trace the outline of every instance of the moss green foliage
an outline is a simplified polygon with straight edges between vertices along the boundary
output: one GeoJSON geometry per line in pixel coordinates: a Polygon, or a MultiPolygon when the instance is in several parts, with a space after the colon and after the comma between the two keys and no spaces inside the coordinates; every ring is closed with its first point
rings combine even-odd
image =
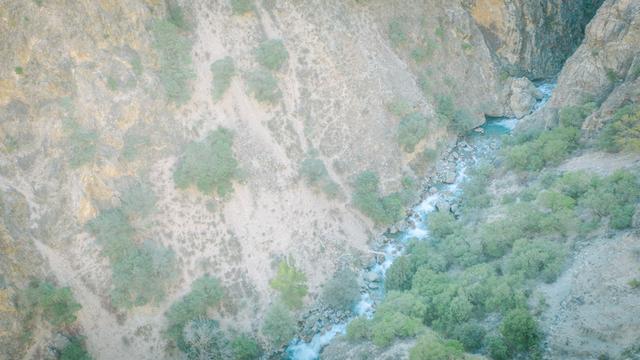
{"type": "Polygon", "coordinates": [[[238,360],[253,360],[258,359],[262,356],[263,352],[260,346],[256,341],[256,340],[249,336],[244,334],[241,334],[233,339],[230,344],[232,355],[233,353],[233,359],[238,360]]]}
{"type": "Polygon", "coordinates": [[[237,176],[238,170],[238,164],[233,153],[232,147],[233,143],[233,135],[231,131],[224,128],[220,128],[208,134],[206,138],[198,142],[193,142],[187,145],[174,173],[174,181],[177,187],[183,189],[188,187],[194,185],[203,193],[208,194],[216,192],[221,196],[225,196],[233,191],[232,180],[237,176]]]}
{"type": "Polygon", "coordinates": [[[385,289],[389,291],[392,290],[407,290],[411,288],[411,282],[413,275],[415,272],[415,268],[409,257],[405,256],[401,256],[395,260],[386,273],[385,282],[385,289]]]}
{"type": "Polygon", "coordinates": [[[456,109],[453,100],[450,96],[446,95],[441,95],[436,98],[437,113],[440,117],[444,119],[448,122],[452,120],[455,114],[456,109]]]}
{"type": "Polygon", "coordinates": [[[350,310],[359,298],[359,286],[357,281],[356,274],[351,270],[346,268],[336,272],[333,276],[324,286],[322,294],[323,302],[335,309],[342,310],[350,310]]]}
{"type": "Polygon", "coordinates": [[[397,140],[403,150],[410,153],[414,151],[416,145],[426,136],[428,124],[426,118],[418,112],[414,112],[402,117],[401,121],[398,125],[398,130],[397,140]]]}
{"type": "Polygon", "coordinates": [[[454,113],[453,117],[451,119],[451,125],[454,131],[455,131],[459,134],[462,134],[473,128],[475,124],[475,120],[468,110],[464,109],[457,109],[454,113]]]}
{"type": "Polygon", "coordinates": [[[469,322],[460,325],[455,328],[452,333],[453,337],[461,343],[466,351],[473,352],[479,350],[483,345],[486,332],[483,326],[482,326],[476,322],[469,322]]]}
{"type": "Polygon", "coordinates": [[[300,165],[299,173],[305,180],[307,184],[322,191],[330,198],[336,198],[340,193],[340,186],[332,180],[327,170],[323,161],[315,156],[315,153],[310,152],[300,165]]]}
{"type": "Polygon", "coordinates": [[[259,64],[271,70],[279,70],[289,57],[288,52],[281,39],[270,39],[262,42],[255,50],[255,57],[259,64]]]}
{"type": "Polygon", "coordinates": [[[283,303],[292,309],[299,308],[303,305],[303,300],[307,293],[308,289],[306,282],[306,277],[304,273],[300,271],[293,265],[284,260],[279,263],[278,270],[276,277],[269,282],[270,286],[274,289],[280,292],[280,296],[283,303]]]}
{"type": "Polygon", "coordinates": [[[501,325],[500,332],[505,341],[505,343],[511,352],[520,352],[535,351],[535,349],[538,345],[540,337],[536,321],[526,309],[514,309],[507,313],[501,325]]]}
{"type": "Polygon", "coordinates": [[[274,303],[267,312],[262,327],[262,332],[269,340],[271,346],[276,349],[280,348],[288,342],[295,336],[296,330],[296,323],[294,318],[291,313],[284,304],[278,303],[274,303]]]}
{"type": "Polygon", "coordinates": [[[610,227],[616,229],[624,229],[630,227],[637,202],[640,201],[640,183],[636,175],[626,170],[620,170],[607,177],[601,178],[595,176],[591,178],[590,185],[578,202],[580,206],[587,209],[597,217],[601,219],[608,218],[610,227]]]}
{"type": "Polygon", "coordinates": [[[183,35],[180,28],[170,21],[164,20],[159,20],[152,25],[153,45],[158,54],[160,66],[159,77],[168,99],[178,104],[184,104],[190,99],[192,91],[190,85],[191,80],[195,78],[195,74],[192,63],[191,52],[192,43],[187,37],[183,35]]]}
{"type": "Polygon", "coordinates": [[[86,350],[85,345],[84,338],[75,336],[70,339],[70,340],[60,352],[58,360],[91,360],[92,358],[88,351],[86,350]]]}
{"type": "Polygon", "coordinates": [[[375,345],[383,347],[390,345],[395,339],[413,337],[425,330],[422,319],[425,315],[426,307],[417,297],[409,293],[393,292],[388,293],[384,301],[378,308],[372,320],[361,317],[355,319],[347,326],[347,340],[354,342],[367,339],[372,341],[375,345]]]}
{"type": "Polygon", "coordinates": [[[254,7],[253,0],[230,0],[230,5],[234,14],[236,15],[240,15],[253,11],[254,7]]]}
{"type": "Polygon", "coordinates": [[[148,135],[141,132],[141,130],[135,127],[131,127],[133,128],[128,129],[124,136],[124,144],[121,155],[127,161],[132,161],[139,157],[141,153],[144,153],[145,149],[151,145],[151,141],[148,135]]]}
{"type": "Polygon", "coordinates": [[[422,63],[432,57],[435,51],[437,46],[434,40],[428,38],[424,40],[424,41],[411,51],[411,56],[413,60],[417,63],[422,63]]]}
{"type": "Polygon", "coordinates": [[[404,28],[402,19],[395,19],[390,22],[388,27],[389,37],[391,43],[394,47],[398,47],[402,45],[407,42],[408,38],[406,32],[404,28]]]}
{"type": "Polygon", "coordinates": [[[97,152],[98,134],[96,131],[88,129],[73,121],[67,121],[66,126],[68,137],[68,142],[66,145],[67,153],[69,157],[69,163],[72,168],[78,168],[93,161],[95,158],[97,152]]]}
{"type": "Polygon", "coordinates": [[[23,75],[24,73],[24,69],[22,67],[18,66],[19,67],[15,67],[14,70],[17,75],[23,75]]]}
{"type": "Polygon", "coordinates": [[[264,69],[260,69],[250,72],[245,79],[249,93],[251,93],[254,98],[260,102],[273,104],[278,102],[282,96],[282,93],[278,86],[277,79],[268,71],[264,69]]]}
{"type": "Polygon", "coordinates": [[[213,75],[212,88],[212,96],[215,101],[220,100],[229,87],[232,79],[235,74],[235,67],[233,59],[228,56],[212,63],[211,67],[211,71],[213,75]]]}
{"type": "Polygon", "coordinates": [[[557,165],[578,147],[578,142],[580,135],[580,128],[585,118],[595,110],[595,105],[591,103],[580,106],[564,108],[559,113],[559,125],[552,129],[512,140],[512,144],[504,149],[503,152],[508,167],[518,170],[525,171],[534,171],[539,170],[546,166],[557,165]]]}
{"type": "Polygon", "coordinates": [[[155,207],[156,201],[157,199],[155,194],[148,183],[144,182],[136,182],[125,189],[121,194],[121,206],[123,213],[130,217],[144,217],[150,214],[155,207]]]}
{"type": "Polygon", "coordinates": [[[188,31],[191,30],[191,25],[188,21],[182,8],[177,2],[171,1],[167,1],[167,21],[168,21],[180,29],[188,31]]]}
{"type": "MultiPolygon", "coordinates": [[[[113,304],[117,307],[129,308],[146,304],[150,302],[160,302],[164,297],[167,284],[175,275],[175,256],[172,251],[152,242],[147,241],[140,245],[133,241],[135,230],[131,225],[128,217],[122,208],[102,210],[97,217],[88,223],[88,227],[102,247],[102,253],[111,261],[113,286],[111,297],[113,304]]],[[[147,194],[135,194],[140,189],[131,191],[132,197],[126,199],[124,208],[139,216],[148,211],[147,194]],[[134,198],[141,195],[142,202],[134,198]]]]}
{"type": "Polygon", "coordinates": [[[66,326],[72,324],[76,319],[76,312],[81,309],[81,305],[76,302],[69,287],[57,287],[52,283],[48,281],[40,281],[36,280],[31,282],[27,288],[22,291],[21,302],[22,306],[33,314],[39,314],[52,325],[56,327],[66,326]]]}
{"type": "Polygon", "coordinates": [[[514,242],[511,254],[507,260],[506,267],[508,273],[530,279],[542,278],[546,282],[553,282],[559,274],[565,258],[565,251],[563,246],[550,240],[540,239],[534,242],[523,239],[519,239],[514,242]]]}
{"type": "Polygon", "coordinates": [[[187,343],[185,342],[184,335],[185,326],[192,320],[205,317],[208,309],[214,307],[220,303],[224,294],[223,288],[217,278],[208,275],[204,275],[193,282],[191,287],[191,291],[181,299],[174,303],[165,314],[168,322],[168,326],[165,334],[167,338],[174,342],[180,349],[184,351],[188,349],[187,343]]]}
{"type": "Polygon", "coordinates": [[[354,183],[354,191],[352,198],[354,206],[378,224],[390,224],[399,220],[403,215],[403,209],[404,205],[403,201],[405,197],[402,193],[396,192],[383,197],[379,197],[379,180],[377,174],[371,171],[364,171],[357,176],[354,183]]]}
{"type": "Polygon", "coordinates": [[[613,117],[605,126],[602,132],[599,140],[601,148],[609,152],[618,152],[622,151],[635,152],[640,152],[640,105],[628,105],[617,110],[613,117]]]}
{"type": "Polygon", "coordinates": [[[463,347],[461,343],[455,340],[443,340],[432,334],[425,334],[419,338],[415,345],[410,349],[409,356],[409,360],[460,360],[465,359],[463,347]]]}

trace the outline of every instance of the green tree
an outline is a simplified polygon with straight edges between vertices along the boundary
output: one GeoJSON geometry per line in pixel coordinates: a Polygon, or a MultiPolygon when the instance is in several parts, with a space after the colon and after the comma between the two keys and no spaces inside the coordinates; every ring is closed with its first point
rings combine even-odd
{"type": "Polygon", "coordinates": [[[174,179],[175,183],[178,188],[186,188],[194,184],[201,192],[208,194],[216,191],[219,195],[224,196],[228,194],[233,190],[232,185],[232,180],[237,176],[238,168],[238,163],[234,156],[232,148],[233,142],[233,135],[231,131],[224,128],[219,128],[214,131],[209,133],[205,139],[199,142],[193,142],[188,144],[178,164],[174,173],[174,179]]]}
{"type": "Polygon", "coordinates": [[[263,352],[256,340],[251,337],[247,335],[242,334],[234,338],[231,342],[231,347],[233,355],[233,359],[238,360],[256,360],[261,357],[263,352]]]}
{"type": "Polygon", "coordinates": [[[502,336],[505,340],[506,345],[514,352],[526,352],[535,350],[540,339],[537,322],[526,309],[518,308],[507,313],[501,325],[500,330],[502,336]]]}
{"type": "Polygon", "coordinates": [[[605,126],[601,134],[599,141],[601,148],[609,152],[619,152],[621,151],[640,152],[640,105],[635,104],[625,106],[616,111],[613,117],[605,126]]]}
{"type": "Polygon", "coordinates": [[[66,344],[64,348],[60,350],[59,360],[92,360],[90,353],[86,349],[84,339],[81,337],[75,336],[70,338],[68,343],[66,344]]]}
{"type": "Polygon", "coordinates": [[[294,337],[296,332],[296,325],[295,320],[290,312],[284,304],[278,303],[274,303],[266,314],[262,328],[262,332],[269,340],[272,347],[276,349],[279,349],[294,337]]]}
{"type": "Polygon", "coordinates": [[[346,268],[336,272],[332,278],[325,284],[322,295],[322,298],[324,302],[333,308],[341,310],[350,310],[358,299],[360,294],[356,275],[351,269],[346,268]]]}
{"type": "Polygon", "coordinates": [[[213,76],[212,85],[212,96],[214,101],[218,101],[222,98],[229,87],[232,79],[235,74],[235,67],[233,59],[231,57],[227,56],[212,63],[211,67],[211,71],[213,76]]]}
{"type": "Polygon", "coordinates": [[[193,68],[191,56],[191,50],[192,44],[190,40],[182,34],[181,29],[171,22],[166,20],[162,20],[154,22],[152,26],[153,41],[153,45],[158,54],[160,67],[159,76],[168,99],[180,105],[185,103],[190,99],[191,95],[190,83],[195,77],[195,72],[193,68]]]}
{"type": "Polygon", "coordinates": [[[411,289],[411,281],[416,270],[408,256],[401,256],[396,259],[386,273],[385,282],[385,288],[387,291],[396,290],[400,290],[402,291],[411,289]]]}
{"type": "Polygon", "coordinates": [[[217,321],[205,318],[198,318],[188,322],[183,329],[183,335],[187,357],[190,360],[212,359],[217,360],[229,359],[229,355],[227,349],[227,340],[224,334],[220,328],[217,321]]]}
{"type": "Polygon", "coordinates": [[[274,289],[280,292],[281,299],[285,305],[292,309],[299,308],[303,305],[303,299],[306,295],[308,290],[306,283],[306,278],[305,274],[283,260],[279,265],[276,277],[270,281],[270,286],[274,289]]]}
{"type": "Polygon", "coordinates": [[[442,340],[431,334],[425,334],[419,338],[414,347],[410,349],[409,356],[409,360],[461,360],[465,358],[462,344],[454,340],[442,340]]]}
{"type": "Polygon", "coordinates": [[[53,283],[46,281],[42,282],[37,280],[30,283],[29,287],[25,289],[24,294],[27,309],[41,313],[42,317],[48,321],[52,326],[66,326],[76,321],[76,312],[83,307],[76,302],[69,287],[56,287],[53,283]]]}
{"type": "Polygon", "coordinates": [[[413,112],[403,117],[398,125],[397,140],[403,150],[410,153],[414,151],[415,147],[427,134],[427,120],[423,115],[417,112],[413,112]]]}
{"type": "Polygon", "coordinates": [[[255,50],[256,61],[263,66],[271,70],[279,70],[287,60],[289,55],[281,39],[270,39],[262,42],[255,50]]]}

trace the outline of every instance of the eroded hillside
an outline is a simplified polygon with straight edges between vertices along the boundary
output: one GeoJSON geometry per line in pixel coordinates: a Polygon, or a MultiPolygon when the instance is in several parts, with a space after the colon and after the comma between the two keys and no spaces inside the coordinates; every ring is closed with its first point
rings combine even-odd
{"type": "MultiPolygon", "coordinates": [[[[379,233],[403,217],[406,208],[416,202],[424,177],[433,174],[437,159],[455,143],[457,136],[485,122],[485,116],[527,116],[540,96],[529,79],[552,77],[582,40],[582,32],[600,1],[545,1],[543,7],[499,1],[184,1],[1,1],[0,120],[0,183],[3,217],[0,269],[1,355],[7,359],[53,357],[80,338],[95,359],[179,357],[186,319],[178,318],[181,304],[194,303],[200,283],[214,301],[189,308],[194,318],[206,315],[219,321],[230,339],[246,332],[268,351],[279,349],[287,339],[274,339],[263,332],[265,316],[290,289],[273,284],[279,273],[304,275],[300,304],[292,300],[293,317],[317,299],[322,285],[342,266],[360,268],[371,260],[370,245],[379,233]],[[52,294],[47,286],[70,290],[81,308],[61,321],[48,317],[47,303],[32,299],[52,294]]],[[[621,59],[613,71],[628,80],[636,49],[632,31],[627,37],[596,38],[611,23],[601,19],[607,10],[636,30],[637,2],[606,1],[575,56],[596,56],[590,46],[621,59]]],[[[550,104],[557,108],[575,104],[561,97],[570,91],[571,70],[585,62],[568,60],[550,104]]],[[[615,89],[638,89],[627,81],[615,89]]]]}

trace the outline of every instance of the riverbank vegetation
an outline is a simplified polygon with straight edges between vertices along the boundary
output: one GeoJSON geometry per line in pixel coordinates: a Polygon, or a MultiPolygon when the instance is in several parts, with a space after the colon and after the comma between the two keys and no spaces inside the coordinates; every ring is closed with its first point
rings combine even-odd
{"type": "MultiPolygon", "coordinates": [[[[541,333],[535,315],[545,304],[532,300],[537,284],[554,282],[565,267],[566,259],[577,244],[607,232],[629,229],[640,198],[640,183],[637,170],[620,170],[604,175],[581,171],[560,172],[552,167],[569,157],[580,145],[580,128],[584,119],[594,110],[591,104],[561,110],[558,126],[541,132],[508,138],[502,155],[495,161],[477,165],[464,183],[458,212],[437,211],[428,215],[430,237],[424,240],[409,240],[404,255],[395,260],[387,272],[385,282],[386,296],[371,319],[357,318],[348,325],[346,338],[353,342],[367,340],[380,347],[389,346],[397,339],[418,337],[418,341],[409,354],[411,359],[447,358],[462,359],[465,351],[484,354],[494,359],[537,358],[541,356],[541,333]],[[496,181],[514,174],[510,191],[491,187],[496,181]]],[[[604,144],[619,144],[611,151],[633,149],[628,140],[615,140],[620,128],[629,129],[637,114],[637,109],[622,108],[603,132],[604,144]]],[[[378,183],[363,177],[361,187],[375,195],[378,183]]],[[[364,209],[372,208],[377,203],[369,198],[364,209]]]]}

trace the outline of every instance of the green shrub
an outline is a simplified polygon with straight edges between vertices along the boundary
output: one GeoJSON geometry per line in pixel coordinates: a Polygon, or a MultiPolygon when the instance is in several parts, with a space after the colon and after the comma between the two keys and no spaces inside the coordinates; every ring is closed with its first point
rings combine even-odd
{"type": "Polygon", "coordinates": [[[172,305],[165,314],[169,326],[164,334],[177,345],[183,351],[187,349],[187,345],[183,336],[183,332],[185,327],[190,321],[201,317],[205,317],[209,308],[217,305],[222,299],[224,293],[219,281],[216,278],[206,275],[199,278],[192,283],[190,292],[172,305]]]}
{"type": "Polygon", "coordinates": [[[573,151],[577,148],[578,144],[579,132],[576,128],[565,127],[561,126],[551,130],[542,132],[537,138],[521,144],[507,147],[503,151],[507,166],[514,169],[534,171],[539,170],[546,166],[559,164],[563,160],[573,151]]]}
{"type": "Polygon", "coordinates": [[[457,340],[463,345],[465,350],[470,352],[474,352],[478,350],[482,347],[486,331],[482,326],[475,322],[470,322],[459,325],[455,328],[453,332],[453,337],[457,340]]]}
{"type": "Polygon", "coordinates": [[[269,282],[270,286],[274,289],[280,292],[282,302],[290,308],[300,308],[303,304],[303,299],[306,295],[308,290],[306,283],[306,278],[305,274],[298,270],[293,265],[289,265],[286,261],[281,261],[279,265],[276,277],[269,282]]]}
{"type": "Polygon", "coordinates": [[[350,310],[358,299],[360,294],[356,275],[351,269],[342,269],[344,270],[337,271],[331,279],[325,284],[322,295],[323,301],[334,309],[345,310],[350,310]]]}
{"type": "Polygon", "coordinates": [[[577,106],[573,106],[562,108],[559,112],[559,121],[561,126],[567,127],[580,128],[587,117],[596,110],[597,107],[595,103],[588,103],[583,105],[577,106]]]}
{"type": "Polygon", "coordinates": [[[253,0],[230,0],[230,3],[233,13],[237,15],[241,15],[250,12],[254,10],[253,0]]]}
{"type": "Polygon", "coordinates": [[[401,256],[394,261],[386,273],[385,282],[385,288],[387,291],[396,290],[410,290],[412,278],[416,270],[408,256],[401,256]]]}
{"type": "Polygon", "coordinates": [[[175,255],[172,251],[161,246],[156,245],[151,242],[145,242],[142,247],[137,247],[128,252],[124,257],[112,263],[112,274],[113,288],[111,294],[113,304],[119,308],[129,308],[144,305],[151,302],[157,303],[164,299],[167,281],[175,277],[176,272],[175,263],[175,255]]]}
{"type": "Polygon", "coordinates": [[[220,196],[224,196],[228,194],[233,190],[232,183],[233,178],[237,176],[238,168],[238,163],[234,156],[232,148],[233,140],[233,136],[232,132],[224,128],[218,128],[217,130],[210,132],[204,140],[188,144],[180,160],[174,173],[174,179],[175,183],[178,188],[186,188],[194,184],[201,192],[208,194],[216,191],[220,196]]]}
{"type": "Polygon", "coordinates": [[[452,340],[442,340],[431,334],[425,334],[424,336],[420,337],[414,346],[409,350],[409,360],[461,360],[465,359],[463,347],[458,341],[452,340]]]}
{"type": "Polygon", "coordinates": [[[577,171],[575,172],[566,172],[555,182],[555,186],[564,194],[572,198],[577,200],[585,194],[589,189],[591,185],[592,181],[592,176],[583,171],[577,171]]]}
{"type": "Polygon", "coordinates": [[[454,216],[449,212],[439,211],[430,213],[427,219],[428,226],[430,233],[435,239],[439,240],[443,240],[448,236],[452,234],[459,225],[456,220],[454,216]]]}
{"type": "Polygon", "coordinates": [[[385,347],[390,345],[396,338],[407,338],[415,336],[423,330],[424,328],[420,319],[416,319],[399,312],[393,312],[376,316],[376,317],[371,328],[371,340],[376,346],[385,347]]]}
{"type": "Polygon", "coordinates": [[[411,262],[413,269],[417,269],[423,266],[436,272],[442,272],[447,270],[449,264],[446,258],[431,244],[425,241],[416,240],[408,242],[407,253],[410,254],[409,258],[411,262]]]}
{"type": "Polygon", "coordinates": [[[410,153],[414,151],[415,147],[427,134],[427,119],[419,113],[415,112],[403,117],[398,125],[398,131],[397,140],[400,145],[405,151],[410,153]]]}
{"type": "Polygon", "coordinates": [[[353,204],[363,213],[373,220],[377,224],[389,224],[397,221],[401,219],[403,215],[402,211],[403,207],[402,198],[399,193],[393,193],[383,197],[378,196],[379,191],[378,187],[379,181],[377,174],[371,171],[364,171],[358,175],[354,183],[354,193],[352,197],[353,204]]]}
{"type": "Polygon", "coordinates": [[[631,226],[631,220],[635,209],[635,205],[640,199],[640,185],[637,177],[633,174],[624,170],[620,170],[607,177],[601,179],[594,176],[590,188],[579,201],[580,206],[588,209],[597,216],[602,217],[610,216],[610,227],[617,229],[623,229],[631,226]]]}
{"type": "Polygon", "coordinates": [[[278,86],[278,83],[276,79],[268,70],[259,69],[249,73],[246,77],[246,81],[249,93],[251,93],[254,98],[260,102],[273,104],[278,102],[282,96],[282,94],[278,86]]]}
{"type": "Polygon", "coordinates": [[[488,352],[492,359],[497,360],[507,360],[511,359],[511,356],[509,350],[502,337],[494,336],[487,339],[487,348],[488,352]]]}
{"type": "Polygon", "coordinates": [[[168,99],[178,104],[184,104],[190,99],[191,95],[190,81],[195,78],[191,56],[191,49],[192,45],[190,40],[180,33],[180,29],[169,21],[164,20],[156,21],[152,26],[152,31],[154,39],[153,46],[158,53],[160,66],[159,76],[168,99]]]}
{"type": "Polygon", "coordinates": [[[68,132],[68,142],[66,145],[67,152],[69,157],[69,163],[72,168],[77,168],[94,160],[97,153],[98,133],[95,131],[87,129],[73,121],[69,121],[66,125],[68,132]]]}
{"type": "Polygon", "coordinates": [[[74,336],[70,340],[60,352],[58,360],[92,360],[92,357],[86,349],[84,339],[80,337],[74,336]]]}
{"type": "Polygon", "coordinates": [[[259,64],[271,70],[279,70],[287,60],[289,55],[281,39],[271,39],[262,42],[255,50],[255,57],[259,64]]]}
{"type": "Polygon", "coordinates": [[[356,342],[364,340],[369,339],[371,335],[371,321],[365,317],[359,316],[352,320],[347,326],[347,331],[346,336],[348,341],[352,342],[356,342]]]}
{"type": "Polygon", "coordinates": [[[402,19],[395,19],[389,23],[388,32],[389,30],[389,38],[391,42],[394,47],[398,47],[405,43],[408,39],[404,28],[402,19]]]}
{"type": "Polygon", "coordinates": [[[417,63],[422,63],[433,56],[436,48],[436,43],[431,39],[426,39],[423,44],[418,46],[412,50],[411,55],[412,59],[417,63]]]}
{"type": "Polygon", "coordinates": [[[132,240],[134,231],[122,209],[108,209],[100,212],[95,218],[88,222],[87,227],[96,238],[97,242],[102,246],[102,253],[109,258],[112,262],[116,262],[124,258],[133,251],[135,245],[132,240]]]}
{"type": "Polygon", "coordinates": [[[262,329],[263,334],[269,339],[270,344],[274,349],[278,349],[290,341],[295,336],[296,330],[296,322],[292,315],[285,305],[278,303],[274,303],[266,313],[262,329]]]}
{"type": "Polygon", "coordinates": [[[149,184],[142,182],[136,182],[136,183],[128,187],[122,192],[121,199],[121,206],[123,213],[130,217],[135,216],[144,217],[150,214],[153,210],[157,201],[156,196],[149,184]]]}
{"type": "Polygon", "coordinates": [[[151,142],[149,136],[145,134],[140,134],[136,128],[130,128],[125,134],[123,139],[124,145],[122,151],[122,155],[125,160],[130,161],[134,160],[139,156],[141,151],[143,151],[150,146],[151,142]]]}
{"type": "Polygon", "coordinates": [[[52,325],[56,327],[69,325],[76,321],[76,312],[81,309],[81,305],[76,302],[69,287],[58,288],[50,282],[46,281],[42,282],[37,280],[30,283],[28,288],[24,289],[24,294],[25,308],[33,312],[39,313],[52,325]]]}
{"type": "Polygon", "coordinates": [[[509,273],[515,275],[530,279],[541,277],[546,282],[550,282],[554,281],[560,272],[565,258],[565,250],[563,246],[552,241],[543,239],[530,240],[520,239],[515,242],[513,246],[513,252],[507,260],[506,268],[509,273]]]}
{"type": "Polygon", "coordinates": [[[447,95],[442,95],[437,97],[436,101],[437,103],[437,111],[438,115],[446,120],[447,123],[453,120],[455,113],[455,106],[453,101],[451,97],[447,95]]]}
{"type": "Polygon", "coordinates": [[[504,339],[507,346],[512,352],[527,352],[535,350],[539,343],[540,337],[537,324],[535,320],[526,309],[514,309],[507,313],[501,325],[500,330],[501,334],[504,339]]]}
{"type": "Polygon", "coordinates": [[[212,87],[212,96],[215,101],[219,101],[223,96],[229,87],[232,79],[235,74],[235,67],[233,59],[228,56],[212,63],[211,67],[211,71],[213,76],[212,87]]]}
{"type": "Polygon", "coordinates": [[[601,133],[599,141],[600,147],[609,152],[619,152],[621,151],[640,152],[640,105],[628,105],[616,111],[613,117],[605,126],[601,133]]]}
{"type": "Polygon", "coordinates": [[[232,340],[230,345],[234,360],[254,360],[258,359],[262,356],[263,352],[256,340],[249,336],[244,334],[236,337],[232,340]]]}
{"type": "Polygon", "coordinates": [[[169,1],[167,4],[167,21],[168,21],[180,29],[188,31],[191,30],[191,24],[186,20],[184,12],[182,8],[177,2],[169,1]]]}
{"type": "Polygon", "coordinates": [[[309,154],[302,162],[299,170],[300,174],[306,181],[310,185],[322,191],[330,198],[336,198],[340,193],[340,188],[331,178],[322,160],[312,155],[314,154],[309,154]]]}

